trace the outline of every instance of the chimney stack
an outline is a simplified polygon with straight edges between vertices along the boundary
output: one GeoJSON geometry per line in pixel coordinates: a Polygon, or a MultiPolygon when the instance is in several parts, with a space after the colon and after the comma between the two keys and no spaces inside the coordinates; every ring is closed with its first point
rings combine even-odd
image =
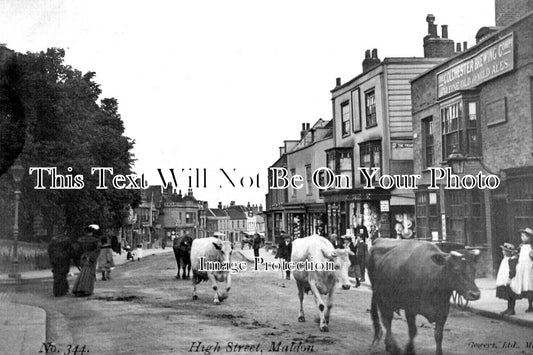
{"type": "Polygon", "coordinates": [[[448,39],[448,25],[442,25],[441,28],[441,33],[442,39],[448,39]]]}
{"type": "Polygon", "coordinates": [[[467,41],[464,41],[463,44],[463,51],[466,51],[468,47],[467,46],[467,41]]]}
{"type": "Polygon", "coordinates": [[[424,58],[446,58],[450,57],[454,55],[454,45],[452,40],[448,38],[448,25],[442,25],[442,38],[439,37],[437,33],[437,25],[433,23],[435,20],[435,16],[429,13],[426,18],[428,25],[428,34],[423,38],[424,54],[424,58]]]}
{"type": "Polygon", "coordinates": [[[462,52],[461,47],[461,43],[457,43],[456,46],[456,52],[458,53],[462,52]]]}
{"type": "Polygon", "coordinates": [[[363,74],[364,73],[379,65],[381,62],[379,58],[378,57],[377,49],[373,49],[372,51],[368,50],[365,51],[365,58],[362,63],[363,70],[363,74]]]}
{"type": "Polygon", "coordinates": [[[192,188],[188,188],[188,196],[192,197],[193,195],[193,193],[192,188]]]}
{"type": "Polygon", "coordinates": [[[218,209],[221,210],[222,208],[222,203],[220,202],[218,202],[218,209]]]}
{"type": "Polygon", "coordinates": [[[336,87],[341,86],[341,79],[342,78],[338,77],[336,79],[336,87]]]}

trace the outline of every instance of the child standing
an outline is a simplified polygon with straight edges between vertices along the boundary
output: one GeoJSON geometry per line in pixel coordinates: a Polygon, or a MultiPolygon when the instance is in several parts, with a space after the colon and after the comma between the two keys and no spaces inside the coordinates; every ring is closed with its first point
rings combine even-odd
{"type": "Polygon", "coordinates": [[[496,297],[498,298],[507,300],[508,304],[507,309],[499,314],[503,316],[516,314],[514,308],[517,296],[510,288],[511,280],[516,276],[516,269],[518,262],[518,253],[516,247],[512,244],[508,243],[504,243],[501,247],[504,256],[499,268],[496,280],[496,297]]]}
{"type": "Polygon", "coordinates": [[[524,228],[526,229],[520,230],[522,243],[520,247],[516,276],[511,283],[511,287],[512,291],[522,298],[528,298],[529,306],[526,312],[533,312],[533,253],[531,245],[533,237],[533,230],[530,228],[524,228]]]}
{"type": "Polygon", "coordinates": [[[137,246],[134,253],[138,261],[142,261],[141,260],[143,256],[142,244],[137,244],[137,246]]]}
{"type": "Polygon", "coordinates": [[[111,245],[107,237],[103,236],[101,239],[101,244],[102,244],[98,258],[98,266],[97,271],[101,272],[102,276],[102,280],[109,280],[110,276],[111,268],[115,266],[113,258],[111,245]]]}

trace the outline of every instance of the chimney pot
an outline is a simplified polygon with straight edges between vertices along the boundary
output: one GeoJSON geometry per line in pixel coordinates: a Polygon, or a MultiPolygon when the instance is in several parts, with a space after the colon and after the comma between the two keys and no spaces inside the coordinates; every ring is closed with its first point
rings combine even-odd
{"type": "Polygon", "coordinates": [[[341,79],[342,78],[338,77],[336,79],[336,86],[340,86],[341,84],[341,79]]]}
{"type": "Polygon", "coordinates": [[[373,49],[372,52],[372,58],[378,59],[376,58],[378,58],[377,49],[373,49]]]}
{"type": "Polygon", "coordinates": [[[366,50],[365,53],[365,59],[367,59],[371,58],[371,53],[370,55],[371,51],[370,50],[366,50]]]}
{"type": "Polygon", "coordinates": [[[443,39],[447,39],[448,37],[448,25],[442,25],[441,28],[441,35],[443,39]]]}
{"type": "Polygon", "coordinates": [[[302,123],[302,130],[303,132],[306,128],[306,123],[302,123]]]}
{"type": "Polygon", "coordinates": [[[463,44],[463,51],[466,51],[468,47],[467,45],[467,41],[464,41],[463,44]]]}
{"type": "Polygon", "coordinates": [[[310,123],[306,123],[306,130],[309,130],[310,128],[310,123]]]}
{"type": "Polygon", "coordinates": [[[461,43],[457,43],[456,46],[456,52],[458,53],[462,51],[461,48],[461,43]]]}

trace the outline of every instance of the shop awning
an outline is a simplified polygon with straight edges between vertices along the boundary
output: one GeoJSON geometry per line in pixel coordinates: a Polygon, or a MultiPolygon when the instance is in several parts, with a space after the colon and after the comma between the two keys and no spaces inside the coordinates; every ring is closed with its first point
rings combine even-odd
{"type": "Polygon", "coordinates": [[[398,206],[407,205],[414,206],[415,204],[415,197],[414,190],[410,189],[395,189],[391,192],[390,205],[393,206],[398,206]]]}

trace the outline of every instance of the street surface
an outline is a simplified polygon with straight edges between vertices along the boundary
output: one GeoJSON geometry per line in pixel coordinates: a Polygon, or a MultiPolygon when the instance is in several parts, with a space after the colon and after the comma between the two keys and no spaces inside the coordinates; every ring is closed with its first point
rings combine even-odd
{"type": "MultiPolygon", "coordinates": [[[[233,276],[230,297],[219,306],[213,305],[213,293],[210,284],[202,283],[197,288],[199,300],[193,302],[191,280],[175,280],[176,266],[172,252],[148,257],[139,262],[131,262],[115,269],[111,281],[101,281],[99,274],[94,295],[88,298],[63,297],[57,299],[52,297],[52,280],[34,281],[18,286],[5,285],[2,297],[8,297],[14,302],[41,307],[47,312],[47,340],[52,343],[35,350],[35,354],[53,353],[60,354],[218,354],[282,354],[286,353],[343,354],[386,354],[383,340],[376,347],[371,346],[373,332],[369,310],[371,291],[366,287],[337,291],[330,322],[330,331],[322,334],[314,320],[317,313],[312,295],[307,295],[304,302],[307,322],[297,322],[299,305],[295,281],[282,280],[280,272],[265,272],[248,270],[233,276]]],[[[533,348],[526,348],[526,342],[533,342],[531,329],[452,309],[444,333],[443,349],[445,354],[532,354],[533,348]],[[503,348],[505,341],[521,348],[503,348]]],[[[417,319],[418,333],[414,343],[418,354],[433,354],[435,350],[432,325],[419,315],[417,319]]],[[[407,340],[407,327],[403,316],[394,316],[393,331],[402,349],[407,340]]]]}

